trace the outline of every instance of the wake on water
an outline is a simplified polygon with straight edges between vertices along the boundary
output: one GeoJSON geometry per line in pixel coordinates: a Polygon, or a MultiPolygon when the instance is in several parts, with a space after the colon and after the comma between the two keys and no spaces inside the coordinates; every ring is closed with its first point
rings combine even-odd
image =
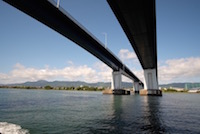
{"type": "Polygon", "coordinates": [[[21,126],[15,124],[4,122],[0,122],[0,134],[29,134],[29,131],[25,129],[22,129],[21,126]]]}

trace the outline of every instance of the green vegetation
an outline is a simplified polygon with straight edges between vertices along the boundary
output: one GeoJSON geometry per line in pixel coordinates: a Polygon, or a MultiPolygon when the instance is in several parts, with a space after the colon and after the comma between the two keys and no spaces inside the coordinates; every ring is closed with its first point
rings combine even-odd
{"type": "Polygon", "coordinates": [[[105,89],[102,87],[92,87],[86,86],[72,87],[74,86],[70,87],[53,87],[49,85],[47,85],[43,87],[37,87],[23,86],[0,86],[0,88],[8,88],[23,89],[37,89],[52,90],[68,90],[83,91],[101,91],[105,89]]]}
{"type": "Polygon", "coordinates": [[[0,88],[9,88],[22,89],[41,89],[43,87],[39,87],[25,86],[0,86],[0,88]]]}
{"type": "Polygon", "coordinates": [[[54,88],[52,87],[48,85],[44,87],[44,89],[49,90],[54,88]]]}

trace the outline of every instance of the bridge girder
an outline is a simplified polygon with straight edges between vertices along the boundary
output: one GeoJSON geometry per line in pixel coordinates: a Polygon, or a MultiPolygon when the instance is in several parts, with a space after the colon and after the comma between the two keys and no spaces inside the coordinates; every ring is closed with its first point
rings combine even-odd
{"type": "Polygon", "coordinates": [[[71,16],[65,11],[60,6],[58,9],[56,3],[53,3],[53,1],[48,1],[28,0],[4,0],[4,1],[18,9],[23,12],[34,18],[40,22],[46,25],[77,44],[92,54],[106,64],[115,71],[121,71],[121,73],[134,81],[139,82],[143,85],[143,84],[129,69],[129,68],[124,65],[112,52],[105,48],[103,44],[99,41],[71,16]]]}
{"type": "Polygon", "coordinates": [[[155,4],[155,0],[107,0],[111,8],[119,22],[124,31],[132,46],[140,62],[143,69],[152,69],[156,68],[157,71],[157,60],[156,29],[156,17],[155,4]]]}

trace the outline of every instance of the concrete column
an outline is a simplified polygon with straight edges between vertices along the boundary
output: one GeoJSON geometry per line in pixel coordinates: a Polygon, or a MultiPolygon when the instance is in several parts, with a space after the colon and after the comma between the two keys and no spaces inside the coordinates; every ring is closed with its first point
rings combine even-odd
{"type": "Polygon", "coordinates": [[[156,69],[145,69],[144,72],[144,90],[142,90],[140,91],[140,95],[154,95],[161,96],[162,94],[163,93],[159,90],[158,85],[158,81],[156,73],[156,69]]]}
{"type": "Polygon", "coordinates": [[[158,83],[156,73],[156,69],[145,69],[144,72],[144,79],[145,77],[144,85],[144,89],[149,90],[154,89],[158,89],[158,83]]]}
{"type": "Polygon", "coordinates": [[[112,76],[111,89],[113,90],[113,94],[116,95],[130,95],[130,91],[129,91],[122,89],[122,75],[121,71],[114,71],[112,72],[112,76]]]}
{"type": "Polygon", "coordinates": [[[134,91],[135,93],[139,93],[139,82],[133,82],[134,91]]]}
{"type": "Polygon", "coordinates": [[[115,90],[113,89],[121,89],[122,88],[121,84],[122,80],[121,72],[119,71],[113,71],[112,74],[111,89],[115,90]]]}

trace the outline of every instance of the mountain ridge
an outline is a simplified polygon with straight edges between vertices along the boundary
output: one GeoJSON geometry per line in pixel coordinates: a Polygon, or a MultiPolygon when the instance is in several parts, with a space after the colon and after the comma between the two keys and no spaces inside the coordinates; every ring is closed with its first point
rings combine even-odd
{"type": "MultiPolygon", "coordinates": [[[[99,87],[109,87],[111,86],[111,82],[103,82],[89,83],[81,81],[57,81],[59,80],[54,81],[38,80],[39,81],[32,82],[28,81],[23,83],[7,84],[2,84],[0,85],[13,86],[22,86],[39,87],[43,87],[48,85],[54,87],[77,87],[82,86],[99,87]]],[[[189,88],[196,87],[200,87],[200,83],[196,83],[184,82],[182,83],[174,83],[164,84],[160,84],[159,87],[164,88],[176,87],[177,88],[186,88],[186,85],[189,88]]],[[[122,87],[125,88],[131,88],[133,87],[133,83],[129,82],[122,82],[122,87]]]]}
{"type": "MultiPolygon", "coordinates": [[[[48,85],[54,87],[77,87],[82,86],[99,87],[110,87],[111,83],[112,82],[103,82],[89,83],[81,81],[54,81],[38,80],[39,81],[32,82],[28,81],[23,83],[5,84],[1,84],[3,85],[10,86],[22,86],[39,87],[43,87],[48,85]]],[[[122,82],[122,87],[127,88],[133,87],[132,86],[133,84],[128,82],[122,82]]]]}

